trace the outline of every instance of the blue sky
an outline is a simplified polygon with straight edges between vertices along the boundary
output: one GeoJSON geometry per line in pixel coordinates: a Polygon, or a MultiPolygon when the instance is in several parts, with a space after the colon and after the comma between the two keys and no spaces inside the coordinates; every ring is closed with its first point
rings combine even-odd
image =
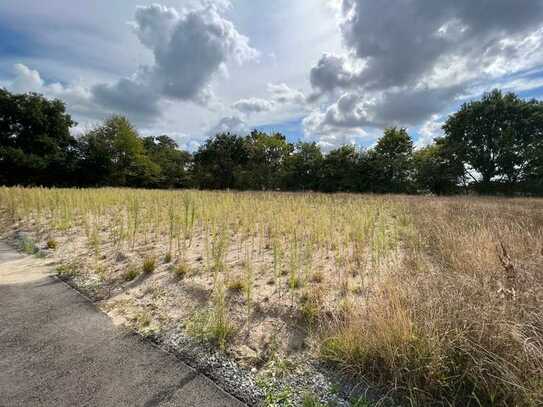
{"type": "Polygon", "coordinates": [[[283,132],[289,141],[316,141],[325,151],[347,143],[370,147],[387,126],[406,126],[419,147],[441,134],[441,124],[460,104],[496,87],[530,98],[543,98],[543,1],[531,0],[505,0],[458,0],[453,3],[423,0],[393,0],[378,2],[371,0],[276,0],[272,1],[236,0],[107,1],[77,2],[66,0],[5,0],[0,3],[0,85],[14,92],[36,91],[52,98],[62,98],[79,125],[73,131],[82,133],[113,113],[128,115],[142,134],[169,134],[184,148],[192,150],[217,131],[247,132],[254,128],[283,132]]]}

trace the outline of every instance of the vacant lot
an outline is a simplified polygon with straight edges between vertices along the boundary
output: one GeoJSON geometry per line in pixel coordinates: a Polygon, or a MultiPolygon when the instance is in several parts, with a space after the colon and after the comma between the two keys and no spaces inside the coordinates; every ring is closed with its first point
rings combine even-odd
{"type": "Polygon", "coordinates": [[[328,362],[353,378],[362,379],[398,399],[418,405],[436,403],[458,405],[541,405],[543,394],[543,200],[463,197],[448,198],[385,196],[177,191],[151,191],[120,189],[43,189],[0,188],[0,214],[4,236],[13,237],[18,232],[20,248],[31,253],[41,249],[62,261],[58,272],[95,296],[116,321],[131,324],[142,331],[155,332],[174,326],[195,337],[216,344],[241,364],[258,370],[273,365],[288,368],[289,361],[312,359],[328,362]]]}

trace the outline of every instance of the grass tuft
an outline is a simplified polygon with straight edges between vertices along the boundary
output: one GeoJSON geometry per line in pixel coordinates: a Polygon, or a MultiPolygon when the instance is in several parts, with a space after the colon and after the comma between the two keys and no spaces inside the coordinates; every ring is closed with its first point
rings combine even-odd
{"type": "Polygon", "coordinates": [[[148,256],[144,259],[142,267],[143,273],[148,274],[152,273],[156,268],[156,259],[155,257],[151,255],[152,256],[148,256]]]}

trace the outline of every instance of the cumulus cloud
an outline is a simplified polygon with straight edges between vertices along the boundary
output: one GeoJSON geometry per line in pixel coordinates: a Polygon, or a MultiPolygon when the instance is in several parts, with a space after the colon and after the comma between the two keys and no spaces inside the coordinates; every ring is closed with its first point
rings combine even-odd
{"type": "Polygon", "coordinates": [[[422,0],[375,2],[367,0],[344,0],[343,5],[344,17],[341,27],[345,43],[356,56],[367,63],[358,79],[365,87],[381,89],[385,87],[408,85],[419,82],[434,69],[452,61],[464,62],[469,59],[471,67],[483,68],[488,59],[497,57],[505,52],[513,52],[514,46],[506,50],[501,46],[503,41],[512,41],[512,45],[522,40],[528,35],[540,28],[543,17],[543,3],[538,0],[517,0],[513,6],[510,0],[495,0],[490,3],[483,1],[461,0],[445,3],[422,0]]]}
{"type": "Polygon", "coordinates": [[[195,102],[205,104],[212,98],[210,84],[215,74],[226,69],[226,65],[230,60],[240,64],[258,56],[258,52],[250,46],[248,38],[239,33],[233,23],[221,16],[219,7],[214,3],[209,3],[200,8],[179,12],[175,9],[156,4],[138,7],[132,27],[140,42],[152,52],[154,57],[154,64],[141,67],[131,78],[124,78],[113,84],[101,84],[94,87],[93,92],[97,102],[116,110],[145,116],[149,119],[159,114],[159,101],[163,98],[195,102]]]}
{"type": "Polygon", "coordinates": [[[207,130],[205,134],[206,138],[212,137],[216,135],[216,134],[228,132],[242,135],[243,134],[248,132],[248,128],[247,124],[243,119],[238,116],[228,116],[222,118],[214,125],[207,130]]]}
{"type": "MultiPolygon", "coordinates": [[[[362,126],[419,125],[441,111],[457,98],[470,93],[473,89],[486,90],[505,75],[515,75],[543,65],[543,2],[536,0],[520,0],[513,5],[509,0],[496,0],[492,2],[465,0],[444,3],[421,0],[393,0],[385,2],[366,0],[343,0],[340,27],[346,49],[345,55],[324,54],[310,72],[310,82],[314,92],[312,98],[323,98],[332,102],[326,109],[315,111],[304,130],[309,134],[316,129],[358,129],[362,126]]],[[[538,81],[524,81],[523,84],[535,85],[538,81]]]]}
{"type": "Polygon", "coordinates": [[[353,87],[354,83],[353,82],[358,73],[348,66],[347,58],[340,56],[325,53],[314,67],[310,70],[310,82],[314,90],[318,91],[316,97],[320,94],[333,92],[338,89],[347,89],[353,87]]]}
{"type": "Polygon", "coordinates": [[[272,110],[274,107],[274,103],[264,99],[256,98],[249,98],[247,99],[242,99],[238,101],[233,104],[233,108],[243,113],[247,114],[264,112],[272,110]]]}
{"type": "Polygon", "coordinates": [[[71,113],[79,114],[89,118],[96,118],[100,107],[93,105],[92,96],[88,88],[84,86],[75,84],[67,85],[58,82],[46,83],[38,71],[30,68],[22,63],[13,65],[14,79],[5,85],[13,92],[18,93],[34,92],[42,94],[49,98],[57,98],[63,100],[67,105],[71,113]]]}
{"type": "Polygon", "coordinates": [[[305,104],[306,99],[303,93],[299,90],[294,89],[290,88],[287,84],[283,83],[275,84],[270,83],[267,85],[267,89],[270,94],[273,101],[279,104],[292,104],[301,105],[305,104]]]}
{"type": "Polygon", "coordinates": [[[294,106],[299,107],[304,107],[306,104],[306,97],[302,91],[290,88],[287,84],[283,83],[276,84],[270,83],[267,86],[267,91],[269,94],[269,99],[255,98],[240,99],[232,105],[234,109],[244,114],[249,115],[255,113],[267,112],[281,109],[285,107],[289,108],[294,106]]]}
{"type": "Polygon", "coordinates": [[[433,116],[422,125],[419,131],[419,137],[415,144],[415,147],[420,148],[429,145],[433,142],[435,138],[442,136],[443,132],[442,128],[444,124],[443,117],[438,114],[434,114],[433,116]]]}
{"type": "Polygon", "coordinates": [[[302,122],[305,134],[303,138],[307,141],[316,141],[325,152],[345,144],[357,144],[374,139],[374,134],[366,129],[366,126],[372,126],[372,120],[370,109],[373,103],[364,101],[360,96],[353,93],[345,93],[334,103],[328,107],[325,111],[315,110],[305,117],[302,122]]]}

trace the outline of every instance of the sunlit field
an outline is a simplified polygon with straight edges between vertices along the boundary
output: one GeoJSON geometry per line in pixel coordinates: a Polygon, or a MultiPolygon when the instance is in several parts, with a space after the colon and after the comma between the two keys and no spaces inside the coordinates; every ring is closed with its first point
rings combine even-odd
{"type": "Polygon", "coordinates": [[[389,398],[416,405],[542,405],[543,397],[543,200],[464,197],[453,198],[302,193],[163,191],[119,189],[79,189],[0,188],[0,213],[3,236],[13,239],[27,252],[39,252],[59,260],[58,273],[92,295],[115,320],[155,334],[176,327],[198,340],[212,343],[248,368],[264,369],[269,363],[309,358],[325,362],[331,369],[375,387],[389,398]]]}

